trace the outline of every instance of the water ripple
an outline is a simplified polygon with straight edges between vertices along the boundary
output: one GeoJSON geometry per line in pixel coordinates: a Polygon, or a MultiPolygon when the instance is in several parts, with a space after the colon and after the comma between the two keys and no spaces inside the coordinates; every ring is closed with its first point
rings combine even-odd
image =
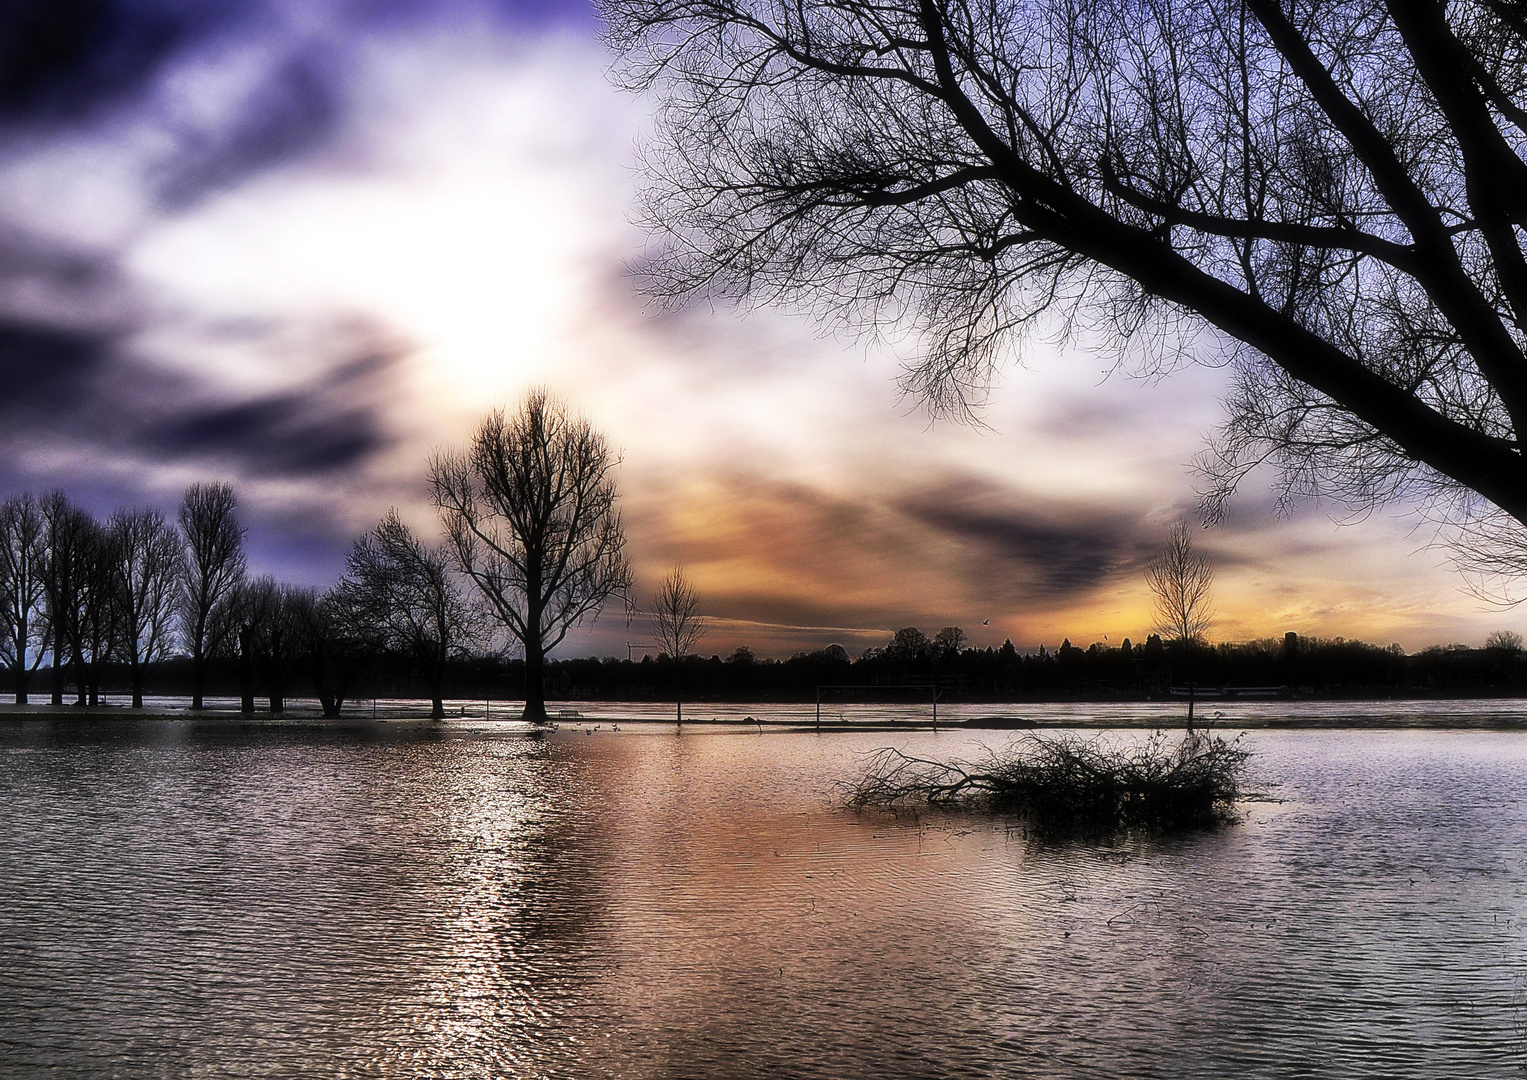
{"type": "Polygon", "coordinates": [[[944,757],[977,749],[963,734],[530,734],[475,725],[279,725],[185,720],[159,723],[12,722],[0,731],[0,1074],[20,1077],[917,1077],[1472,1077],[1517,1075],[1524,1063],[1527,742],[1518,732],[1260,731],[1250,736],[1257,784],[1284,801],[1250,803],[1244,824],[1197,837],[1044,845],[1013,823],[937,815],[853,814],[835,807],[832,784],[863,766],[863,752],[888,741],[944,757]]]}

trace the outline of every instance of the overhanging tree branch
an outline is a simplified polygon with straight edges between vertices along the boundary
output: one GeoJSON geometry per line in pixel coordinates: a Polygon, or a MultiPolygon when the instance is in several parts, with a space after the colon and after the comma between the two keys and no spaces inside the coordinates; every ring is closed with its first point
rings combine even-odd
{"type": "Polygon", "coordinates": [[[643,270],[654,294],[674,304],[707,293],[759,303],[807,303],[860,328],[911,327],[926,344],[904,382],[938,406],[961,411],[1032,327],[1110,326],[1119,342],[1145,334],[1162,341],[1188,318],[1230,339],[1239,382],[1268,407],[1233,409],[1222,436],[1224,481],[1251,460],[1288,468],[1286,491],[1333,497],[1359,510],[1407,494],[1479,493],[1521,521],[1527,514],[1520,427],[1527,416],[1527,369],[1521,313],[1527,281],[1518,233],[1524,142],[1515,125],[1527,101],[1527,42],[1515,4],[1457,0],[1445,7],[1406,0],[1291,8],[1276,0],[732,0],[604,0],[625,84],[659,94],[661,131],[645,156],[644,220],[666,241],[643,270]]]}

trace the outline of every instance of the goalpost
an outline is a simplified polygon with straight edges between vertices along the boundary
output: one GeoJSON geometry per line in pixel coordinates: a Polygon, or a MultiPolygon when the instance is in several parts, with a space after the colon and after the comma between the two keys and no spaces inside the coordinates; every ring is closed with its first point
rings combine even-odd
{"type": "Polygon", "coordinates": [[[936,733],[938,729],[938,713],[937,709],[940,693],[938,686],[933,683],[921,684],[882,685],[878,684],[820,684],[816,687],[815,720],[816,731],[820,733],[821,721],[821,708],[824,692],[835,691],[874,691],[878,693],[905,691],[920,691],[927,694],[932,712],[932,728],[936,733]]]}

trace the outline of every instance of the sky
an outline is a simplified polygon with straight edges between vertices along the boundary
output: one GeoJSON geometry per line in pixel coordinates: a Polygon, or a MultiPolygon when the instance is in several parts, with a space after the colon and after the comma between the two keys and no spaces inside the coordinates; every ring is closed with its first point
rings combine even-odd
{"type": "MultiPolygon", "coordinates": [[[[431,453],[465,445],[482,415],[542,384],[589,418],[621,453],[618,483],[639,598],[679,563],[697,587],[709,626],[698,650],[783,655],[836,642],[857,653],[903,626],[963,626],[975,645],[1141,640],[1153,621],[1142,566],[1197,501],[1192,461],[1219,420],[1225,370],[1193,362],[1154,382],[1123,376],[1086,343],[1030,345],[1008,365],[978,426],[938,420],[897,392],[896,377],[915,342],[859,340],[796,311],[697,307],[663,314],[642,297],[631,271],[648,241],[630,220],[650,102],[613,90],[592,9],[573,0],[36,0],[0,10],[0,495],[60,487],[95,513],[144,504],[172,513],[188,482],[226,479],[238,490],[254,570],[315,587],[334,583],[350,544],[394,506],[421,536],[438,537],[425,481],[431,453]]],[[[1308,505],[1279,517],[1264,478],[1252,476],[1224,523],[1196,537],[1217,565],[1215,641],[1297,633],[1426,647],[1527,623],[1464,592],[1428,528],[1402,506],[1349,523],[1332,506],[1308,505]]],[[[619,605],[570,636],[560,655],[623,655],[652,636],[619,605]]]]}

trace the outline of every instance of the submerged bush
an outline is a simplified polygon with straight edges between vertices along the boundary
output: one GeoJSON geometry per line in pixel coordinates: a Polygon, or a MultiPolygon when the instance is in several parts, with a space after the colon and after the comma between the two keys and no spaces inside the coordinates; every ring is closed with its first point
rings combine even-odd
{"type": "Polygon", "coordinates": [[[1027,735],[977,761],[940,762],[911,756],[887,747],[874,752],[864,777],[849,785],[847,803],[855,807],[891,807],[913,803],[968,808],[1021,815],[1038,827],[1052,829],[1127,827],[1174,829],[1212,826],[1232,819],[1249,751],[1219,735],[1190,731],[1174,746],[1162,731],[1135,745],[1115,745],[1074,735],[1027,735]]]}

